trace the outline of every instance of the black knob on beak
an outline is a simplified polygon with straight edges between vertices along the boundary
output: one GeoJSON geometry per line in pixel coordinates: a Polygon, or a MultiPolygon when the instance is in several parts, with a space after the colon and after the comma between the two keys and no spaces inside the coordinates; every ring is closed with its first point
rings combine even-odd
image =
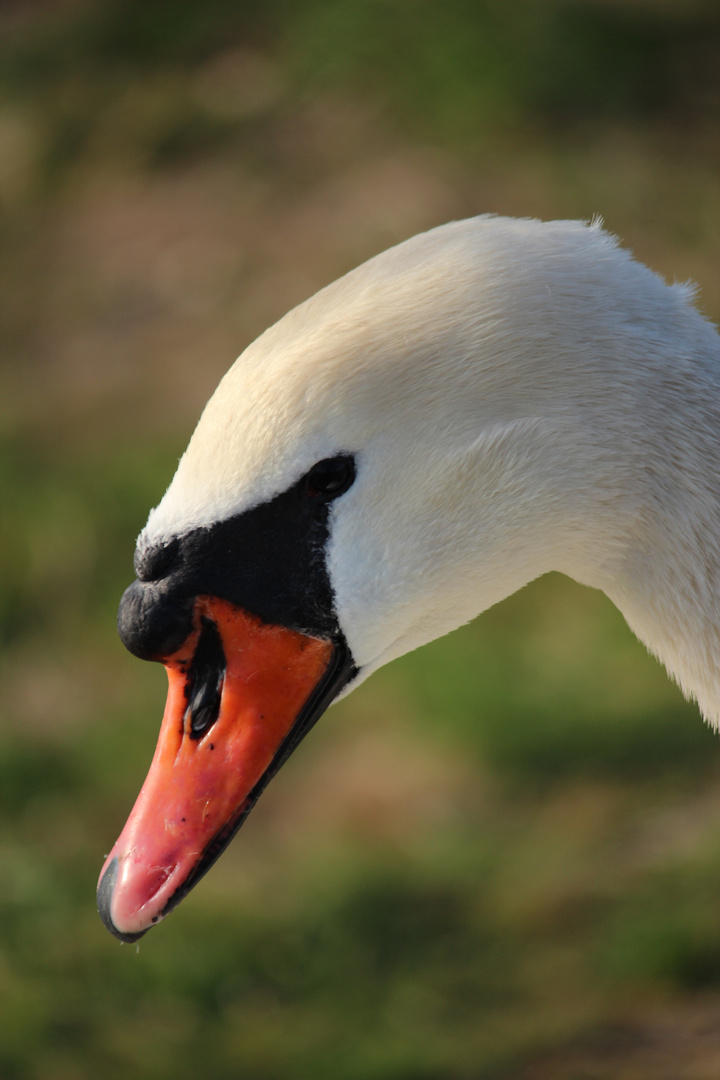
{"type": "Polygon", "coordinates": [[[193,604],[191,598],[172,596],[166,584],[162,582],[145,584],[136,579],[125,591],[120,601],[117,622],[119,636],[127,649],[140,659],[162,659],[175,653],[191,633],[193,604]]]}

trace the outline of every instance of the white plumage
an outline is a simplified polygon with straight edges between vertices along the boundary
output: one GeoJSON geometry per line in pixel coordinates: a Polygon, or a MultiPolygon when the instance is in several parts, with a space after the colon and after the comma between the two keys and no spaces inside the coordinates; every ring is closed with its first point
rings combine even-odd
{"type": "Polygon", "coordinates": [[[720,717],[720,337],[693,306],[691,288],[667,284],[634,259],[597,225],[481,217],[432,229],[374,258],[289,313],[242,354],[210,400],[168,492],[149,518],[144,540],[153,544],[230,517],[284,490],[320,460],[347,450],[357,456],[358,480],[332,508],[328,564],[339,622],[363,678],[385,662],[460,625],[539,575],[554,569],[608,593],[636,632],[716,726],[720,717]]]}

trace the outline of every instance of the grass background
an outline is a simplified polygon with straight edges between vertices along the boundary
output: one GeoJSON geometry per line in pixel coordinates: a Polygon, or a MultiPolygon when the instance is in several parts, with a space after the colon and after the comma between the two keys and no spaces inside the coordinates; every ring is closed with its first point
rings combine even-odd
{"type": "Polygon", "coordinates": [[[6,1],[0,7],[0,841],[0,1073],[4,1080],[216,1078],[374,1080],[712,1080],[720,1074],[720,760],[717,742],[602,597],[559,577],[543,578],[470,626],[384,669],[327,715],[273,784],[220,864],[169,920],[135,947],[118,945],[103,929],[93,908],[96,875],[132,804],[151,757],[164,699],[164,673],[124,654],[113,629],[117,600],[130,578],[134,538],[168,482],[205,399],[242,347],[290,306],[382,247],[447,219],[482,212],[588,218],[597,212],[639,257],[670,278],[697,280],[702,310],[720,317],[720,8],[703,0],[262,0],[109,0],[97,3],[6,1]]]}

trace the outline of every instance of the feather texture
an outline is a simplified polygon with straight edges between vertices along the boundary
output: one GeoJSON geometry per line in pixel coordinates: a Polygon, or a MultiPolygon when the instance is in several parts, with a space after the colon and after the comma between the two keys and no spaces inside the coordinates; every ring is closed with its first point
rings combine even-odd
{"type": "Polygon", "coordinates": [[[720,337],[693,305],[692,287],[666,284],[595,224],[479,217],[423,233],[367,262],[289,313],[245,351],[211,397],[163,501],[152,512],[140,542],[153,545],[240,513],[284,491],[321,459],[346,451],[357,456],[358,479],[331,511],[328,565],[339,622],[363,677],[385,662],[458,626],[544,572],[556,570],[608,593],[632,627],[716,726],[720,720],[720,337]]]}

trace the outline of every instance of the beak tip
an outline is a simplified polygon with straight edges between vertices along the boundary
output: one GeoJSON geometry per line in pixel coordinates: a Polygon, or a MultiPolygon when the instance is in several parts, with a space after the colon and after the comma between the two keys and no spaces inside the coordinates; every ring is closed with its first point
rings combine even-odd
{"type": "Polygon", "coordinates": [[[133,943],[139,940],[147,930],[133,933],[126,933],[118,929],[112,918],[112,901],[118,869],[117,855],[107,866],[100,879],[97,890],[97,900],[98,912],[103,923],[107,930],[123,943],[133,943]]]}

